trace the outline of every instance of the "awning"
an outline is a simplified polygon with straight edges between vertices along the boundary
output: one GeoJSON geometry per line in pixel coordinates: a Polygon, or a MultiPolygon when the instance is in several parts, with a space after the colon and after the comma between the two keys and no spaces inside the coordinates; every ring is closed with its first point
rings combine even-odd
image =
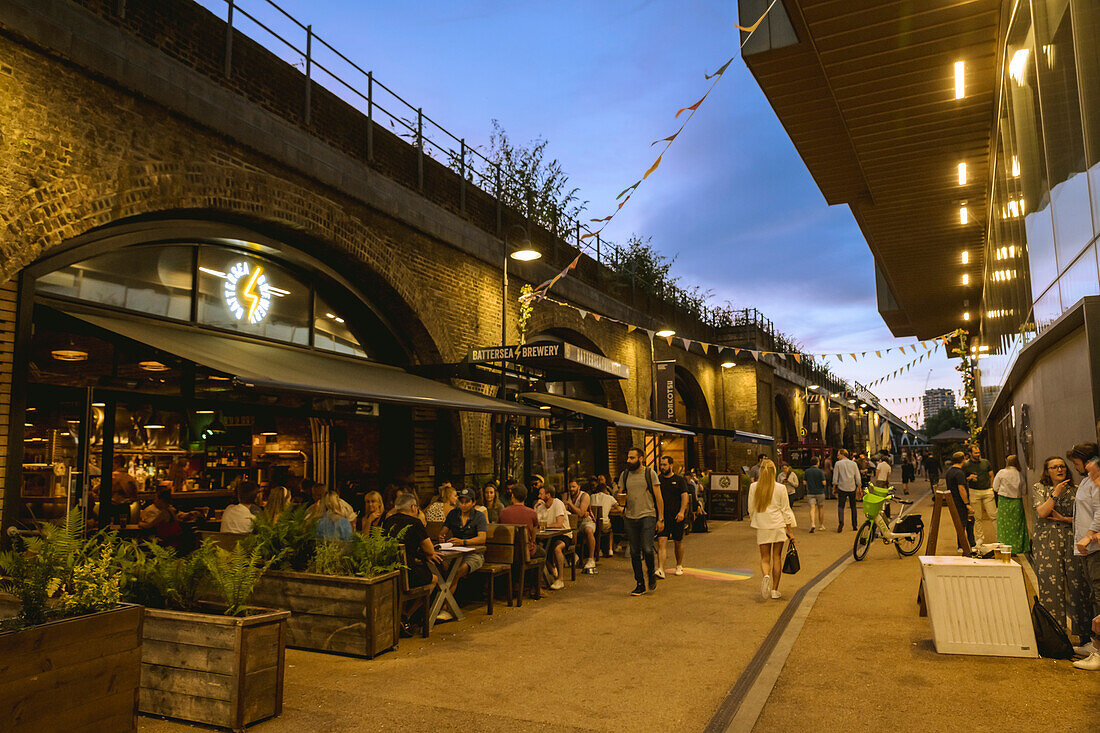
{"type": "Polygon", "coordinates": [[[145,319],[124,318],[67,310],[68,314],[98,327],[220,372],[235,376],[240,384],[247,386],[368,401],[403,404],[434,408],[525,415],[537,417],[543,414],[537,409],[476,394],[408,373],[398,368],[338,355],[232,337],[204,330],[145,319]]]}
{"type": "Polygon", "coordinates": [[[519,395],[525,400],[542,404],[598,419],[619,427],[640,430],[647,432],[689,436],[694,435],[692,431],[667,425],[610,409],[593,403],[552,394],[529,392],[519,395]]]}
{"type": "Polygon", "coordinates": [[[737,442],[748,443],[762,445],[772,445],[775,441],[774,436],[754,433],[732,429],[712,428],[695,426],[681,425],[684,429],[689,429],[694,431],[699,434],[710,435],[729,438],[737,442]]]}

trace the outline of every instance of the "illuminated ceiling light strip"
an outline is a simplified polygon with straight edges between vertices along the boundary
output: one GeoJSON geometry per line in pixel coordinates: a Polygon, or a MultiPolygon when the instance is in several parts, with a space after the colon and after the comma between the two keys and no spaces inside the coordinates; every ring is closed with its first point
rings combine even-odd
{"type": "Polygon", "coordinates": [[[967,181],[967,164],[964,162],[960,162],[958,165],[958,181],[959,185],[966,185],[967,181]]]}
{"type": "Polygon", "coordinates": [[[963,61],[957,61],[954,65],[955,87],[955,99],[962,99],[965,95],[965,66],[963,61]]]}
{"type": "Polygon", "coordinates": [[[962,276],[962,284],[964,285],[968,285],[969,283],[969,275],[964,273],[962,276]]]}
{"type": "Polygon", "coordinates": [[[199,271],[210,275],[224,279],[227,277],[226,273],[200,266],[199,271]]]}
{"type": "Polygon", "coordinates": [[[966,205],[962,205],[960,208],[960,221],[961,225],[968,225],[968,211],[966,205]]]}
{"type": "Polygon", "coordinates": [[[969,264],[969,254],[968,250],[963,250],[961,254],[961,260],[962,264],[969,264]]]}

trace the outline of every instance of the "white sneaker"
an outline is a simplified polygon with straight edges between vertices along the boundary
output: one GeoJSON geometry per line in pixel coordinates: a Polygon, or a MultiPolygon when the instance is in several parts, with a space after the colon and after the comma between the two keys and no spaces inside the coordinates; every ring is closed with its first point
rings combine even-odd
{"type": "Polygon", "coordinates": [[[655,570],[654,574],[659,578],[661,579],[665,579],[665,574],[664,570],[659,568],[660,569],[655,570]]]}
{"type": "Polygon", "coordinates": [[[776,590],[772,590],[770,594],[771,599],[778,599],[782,598],[782,596],[780,592],[776,590]]]}
{"type": "Polygon", "coordinates": [[[761,595],[765,600],[769,598],[772,590],[772,581],[770,575],[764,575],[761,584],[761,595]]]}
{"type": "Polygon", "coordinates": [[[562,590],[565,586],[564,582],[560,578],[554,582],[554,583],[550,585],[550,589],[555,590],[562,590]]]}
{"type": "Polygon", "coordinates": [[[1087,658],[1073,662],[1074,668],[1090,671],[1100,671],[1100,652],[1094,652],[1087,657],[1087,658]]]}
{"type": "Polygon", "coordinates": [[[1093,642],[1089,642],[1081,646],[1074,646],[1074,653],[1080,657],[1087,657],[1098,651],[1093,642]]]}
{"type": "Polygon", "coordinates": [[[546,580],[548,585],[553,583],[556,579],[556,575],[552,572],[550,568],[544,564],[543,567],[543,575],[546,580]]]}
{"type": "Polygon", "coordinates": [[[675,570],[674,573],[676,576],[682,576],[683,574],[683,568],[681,565],[677,565],[675,570]]]}
{"type": "Polygon", "coordinates": [[[584,565],[584,569],[586,570],[595,568],[596,564],[594,558],[589,557],[586,561],[584,565]]]}
{"type": "Polygon", "coordinates": [[[437,621],[447,621],[454,620],[454,615],[448,608],[444,607],[439,613],[436,618],[437,621]]]}

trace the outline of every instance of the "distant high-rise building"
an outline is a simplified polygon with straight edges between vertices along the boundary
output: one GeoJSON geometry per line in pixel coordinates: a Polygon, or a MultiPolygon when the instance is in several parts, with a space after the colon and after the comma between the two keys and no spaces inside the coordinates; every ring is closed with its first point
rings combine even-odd
{"type": "Polygon", "coordinates": [[[922,401],[925,420],[935,415],[941,410],[945,408],[953,408],[956,406],[955,395],[952,390],[943,388],[925,390],[922,401]]]}

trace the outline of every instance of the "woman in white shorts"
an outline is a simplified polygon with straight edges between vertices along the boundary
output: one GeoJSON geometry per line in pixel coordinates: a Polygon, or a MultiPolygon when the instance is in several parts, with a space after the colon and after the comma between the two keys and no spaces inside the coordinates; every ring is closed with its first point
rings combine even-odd
{"type": "Polygon", "coordinates": [[[772,460],[764,459],[760,466],[759,478],[749,486],[748,505],[752,527],[756,529],[759,548],[762,577],[761,594],[763,598],[781,599],[778,587],[782,572],[784,542],[790,539],[793,527],[797,526],[785,486],[776,483],[776,469],[772,460]]]}

